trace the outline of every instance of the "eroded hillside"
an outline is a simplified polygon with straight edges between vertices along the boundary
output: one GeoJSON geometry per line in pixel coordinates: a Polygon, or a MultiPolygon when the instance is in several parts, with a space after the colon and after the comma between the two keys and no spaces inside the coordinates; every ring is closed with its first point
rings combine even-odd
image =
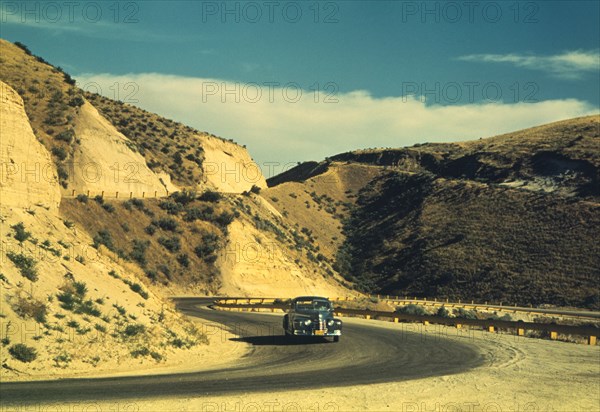
{"type": "Polygon", "coordinates": [[[342,296],[351,293],[331,268],[331,263],[316,258],[319,247],[314,239],[278,212],[260,193],[267,186],[264,177],[244,147],[131,106],[81,91],[69,75],[32,54],[26,47],[0,40],[0,112],[0,178],[0,298],[2,379],[25,379],[37,376],[70,375],[93,371],[127,370],[136,365],[153,365],[184,361],[190,354],[201,361],[205,353],[218,351],[203,349],[207,336],[176,313],[166,297],[173,294],[224,294],[290,297],[300,294],[342,296]]]}
{"type": "MultiPolygon", "coordinates": [[[[328,171],[371,167],[379,171],[366,178],[352,173],[354,188],[350,191],[349,183],[329,186],[333,192],[346,189],[355,194],[348,214],[331,216],[328,229],[340,224],[344,242],[329,242],[336,255],[334,266],[345,278],[363,291],[388,294],[484,301],[494,300],[512,304],[543,304],[599,307],[598,278],[600,271],[600,249],[596,233],[600,233],[600,116],[592,116],[564,121],[477,141],[442,144],[424,144],[402,149],[373,149],[340,154],[320,163],[313,162],[300,166],[270,180],[270,192],[285,192],[290,185],[299,193],[310,193],[315,182],[327,175],[328,171]]],[[[306,206],[302,214],[292,215],[293,220],[323,224],[318,211],[306,206]]],[[[296,200],[283,196],[286,200],[279,210],[300,210],[307,199],[296,200]]]]}
{"type": "Polygon", "coordinates": [[[0,274],[1,376],[3,380],[68,373],[82,372],[94,368],[101,370],[129,367],[133,364],[155,364],[190,350],[198,352],[197,344],[205,342],[205,337],[190,323],[176,314],[172,307],[149,289],[139,270],[100,253],[91,246],[94,242],[83,228],[59,216],[60,188],[55,169],[48,152],[36,138],[29,124],[22,100],[14,90],[0,81],[0,158],[3,167],[0,185],[0,274]]]}
{"type": "Polygon", "coordinates": [[[50,167],[56,170],[61,186],[60,214],[84,229],[99,249],[113,258],[138,267],[149,281],[160,285],[171,293],[213,293],[231,290],[238,294],[259,293],[276,294],[285,279],[286,296],[302,292],[342,294],[348,292],[339,286],[329,263],[317,259],[318,247],[310,236],[289,224],[259,193],[267,182],[245,148],[231,141],[197,130],[124,103],[78,89],[71,77],[30,52],[26,46],[0,41],[3,63],[2,77],[24,96],[24,108],[36,136],[51,155],[50,167]],[[254,260],[241,253],[233,263],[223,257],[231,256],[231,250],[263,248],[257,239],[270,244],[269,261],[254,260]],[[294,242],[294,248],[280,243],[282,233],[294,242]],[[262,288],[253,284],[253,279],[261,279],[262,288]],[[252,199],[254,209],[242,204],[252,199]]]}

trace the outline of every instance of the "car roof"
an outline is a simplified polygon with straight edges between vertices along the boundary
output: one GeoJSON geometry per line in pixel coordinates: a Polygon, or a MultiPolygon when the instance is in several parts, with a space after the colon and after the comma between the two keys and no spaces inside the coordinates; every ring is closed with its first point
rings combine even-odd
{"type": "Polygon", "coordinates": [[[293,299],[294,302],[301,300],[321,300],[328,301],[330,300],[326,297],[316,296],[301,296],[293,299]]]}

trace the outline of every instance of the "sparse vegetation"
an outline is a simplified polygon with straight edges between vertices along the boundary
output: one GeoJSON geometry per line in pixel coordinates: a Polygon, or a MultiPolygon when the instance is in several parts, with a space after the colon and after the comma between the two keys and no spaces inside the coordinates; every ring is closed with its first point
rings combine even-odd
{"type": "Polygon", "coordinates": [[[11,226],[15,233],[14,237],[18,242],[22,243],[31,237],[31,233],[25,230],[25,228],[23,222],[18,223],[18,224],[11,226]]]}
{"type": "Polygon", "coordinates": [[[399,313],[405,313],[403,314],[422,316],[428,314],[424,307],[419,305],[412,304],[408,304],[408,305],[397,307],[396,312],[399,313]]]}
{"type": "Polygon", "coordinates": [[[12,307],[16,314],[22,318],[27,319],[31,318],[35,320],[40,323],[45,323],[47,316],[48,312],[48,308],[46,304],[42,301],[33,297],[33,296],[18,295],[14,300],[12,307]]]}
{"type": "Polygon", "coordinates": [[[71,356],[68,353],[64,352],[54,357],[53,360],[55,363],[55,367],[64,368],[66,368],[71,361],[72,360],[71,356]]]}
{"type": "Polygon", "coordinates": [[[85,299],[87,292],[87,287],[85,283],[67,279],[63,285],[59,288],[60,292],[56,296],[62,308],[73,312],[77,314],[83,314],[97,317],[101,317],[101,312],[94,301],[90,299],[85,299]]]}
{"type": "Polygon", "coordinates": [[[143,241],[138,239],[134,239],[131,254],[130,252],[130,257],[141,265],[144,266],[146,263],[146,251],[150,244],[150,241],[143,241]]]}
{"type": "Polygon", "coordinates": [[[207,190],[198,198],[202,201],[203,201],[215,203],[220,201],[221,199],[221,194],[217,192],[209,190],[207,190]]]}
{"type": "Polygon", "coordinates": [[[134,292],[139,294],[142,298],[146,299],[150,298],[148,294],[139,283],[135,283],[128,281],[124,282],[129,285],[130,289],[134,292]]]}
{"type": "Polygon", "coordinates": [[[178,228],[178,224],[176,220],[172,218],[160,218],[160,219],[152,221],[152,224],[162,229],[162,230],[175,232],[178,228]]]}
{"type": "Polygon", "coordinates": [[[142,324],[128,324],[124,329],[122,332],[122,335],[127,338],[135,337],[136,336],[145,333],[146,329],[144,325],[142,324]]]}
{"type": "Polygon", "coordinates": [[[159,207],[164,210],[168,213],[172,215],[176,215],[183,210],[183,205],[172,200],[168,199],[169,200],[164,200],[159,202],[159,207]]]}
{"type": "Polygon", "coordinates": [[[38,281],[38,275],[36,267],[36,260],[22,253],[16,253],[11,251],[7,252],[7,256],[15,265],[19,269],[22,276],[33,282],[38,281]]]}
{"type": "Polygon", "coordinates": [[[450,312],[444,307],[446,306],[442,306],[437,310],[436,315],[437,316],[445,318],[449,317],[450,312]]]}
{"type": "Polygon", "coordinates": [[[181,246],[180,238],[176,236],[174,236],[169,238],[165,237],[161,237],[158,239],[158,243],[162,245],[167,250],[172,253],[176,252],[180,250],[181,246]]]}
{"type": "Polygon", "coordinates": [[[455,310],[455,317],[459,318],[468,319],[477,319],[476,313],[475,312],[470,310],[466,310],[462,308],[459,308],[455,310]]]}
{"type": "Polygon", "coordinates": [[[93,238],[93,246],[98,249],[100,245],[104,245],[108,250],[115,251],[115,245],[114,245],[111,233],[107,230],[100,230],[93,238]]]}
{"type": "Polygon", "coordinates": [[[37,351],[33,348],[21,343],[19,343],[10,347],[9,350],[10,355],[15,359],[25,363],[33,362],[37,357],[37,351]]]}

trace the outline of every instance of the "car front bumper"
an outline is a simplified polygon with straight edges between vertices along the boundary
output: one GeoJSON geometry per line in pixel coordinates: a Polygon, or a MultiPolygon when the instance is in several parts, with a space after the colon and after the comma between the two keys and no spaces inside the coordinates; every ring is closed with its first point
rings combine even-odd
{"type": "Polygon", "coordinates": [[[341,336],[341,331],[340,329],[334,330],[306,330],[296,329],[298,330],[294,330],[294,335],[299,336],[313,336],[324,337],[337,336],[341,336]]]}

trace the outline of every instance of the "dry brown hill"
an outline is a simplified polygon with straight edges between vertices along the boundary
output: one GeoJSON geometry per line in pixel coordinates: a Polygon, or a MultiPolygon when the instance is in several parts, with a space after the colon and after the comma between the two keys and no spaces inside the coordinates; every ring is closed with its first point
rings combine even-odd
{"type": "MultiPolygon", "coordinates": [[[[330,228],[342,226],[346,242],[335,244],[326,238],[336,251],[335,268],[362,290],[379,293],[455,299],[494,300],[513,304],[548,304],[599,307],[600,243],[596,240],[600,227],[600,116],[590,116],[550,124],[477,141],[441,144],[423,144],[401,149],[360,150],[334,156],[324,162],[301,165],[269,180],[270,192],[283,191],[292,184],[298,193],[310,193],[311,187],[331,170],[355,170],[359,167],[374,169],[369,178],[358,177],[353,180],[355,197],[349,215],[332,215],[327,225],[329,233],[336,233],[330,228]]],[[[324,220],[307,208],[302,215],[293,215],[295,221],[318,222],[312,226],[318,228],[324,220]]],[[[291,202],[287,197],[278,210],[301,210],[304,199],[291,202]]]]}

